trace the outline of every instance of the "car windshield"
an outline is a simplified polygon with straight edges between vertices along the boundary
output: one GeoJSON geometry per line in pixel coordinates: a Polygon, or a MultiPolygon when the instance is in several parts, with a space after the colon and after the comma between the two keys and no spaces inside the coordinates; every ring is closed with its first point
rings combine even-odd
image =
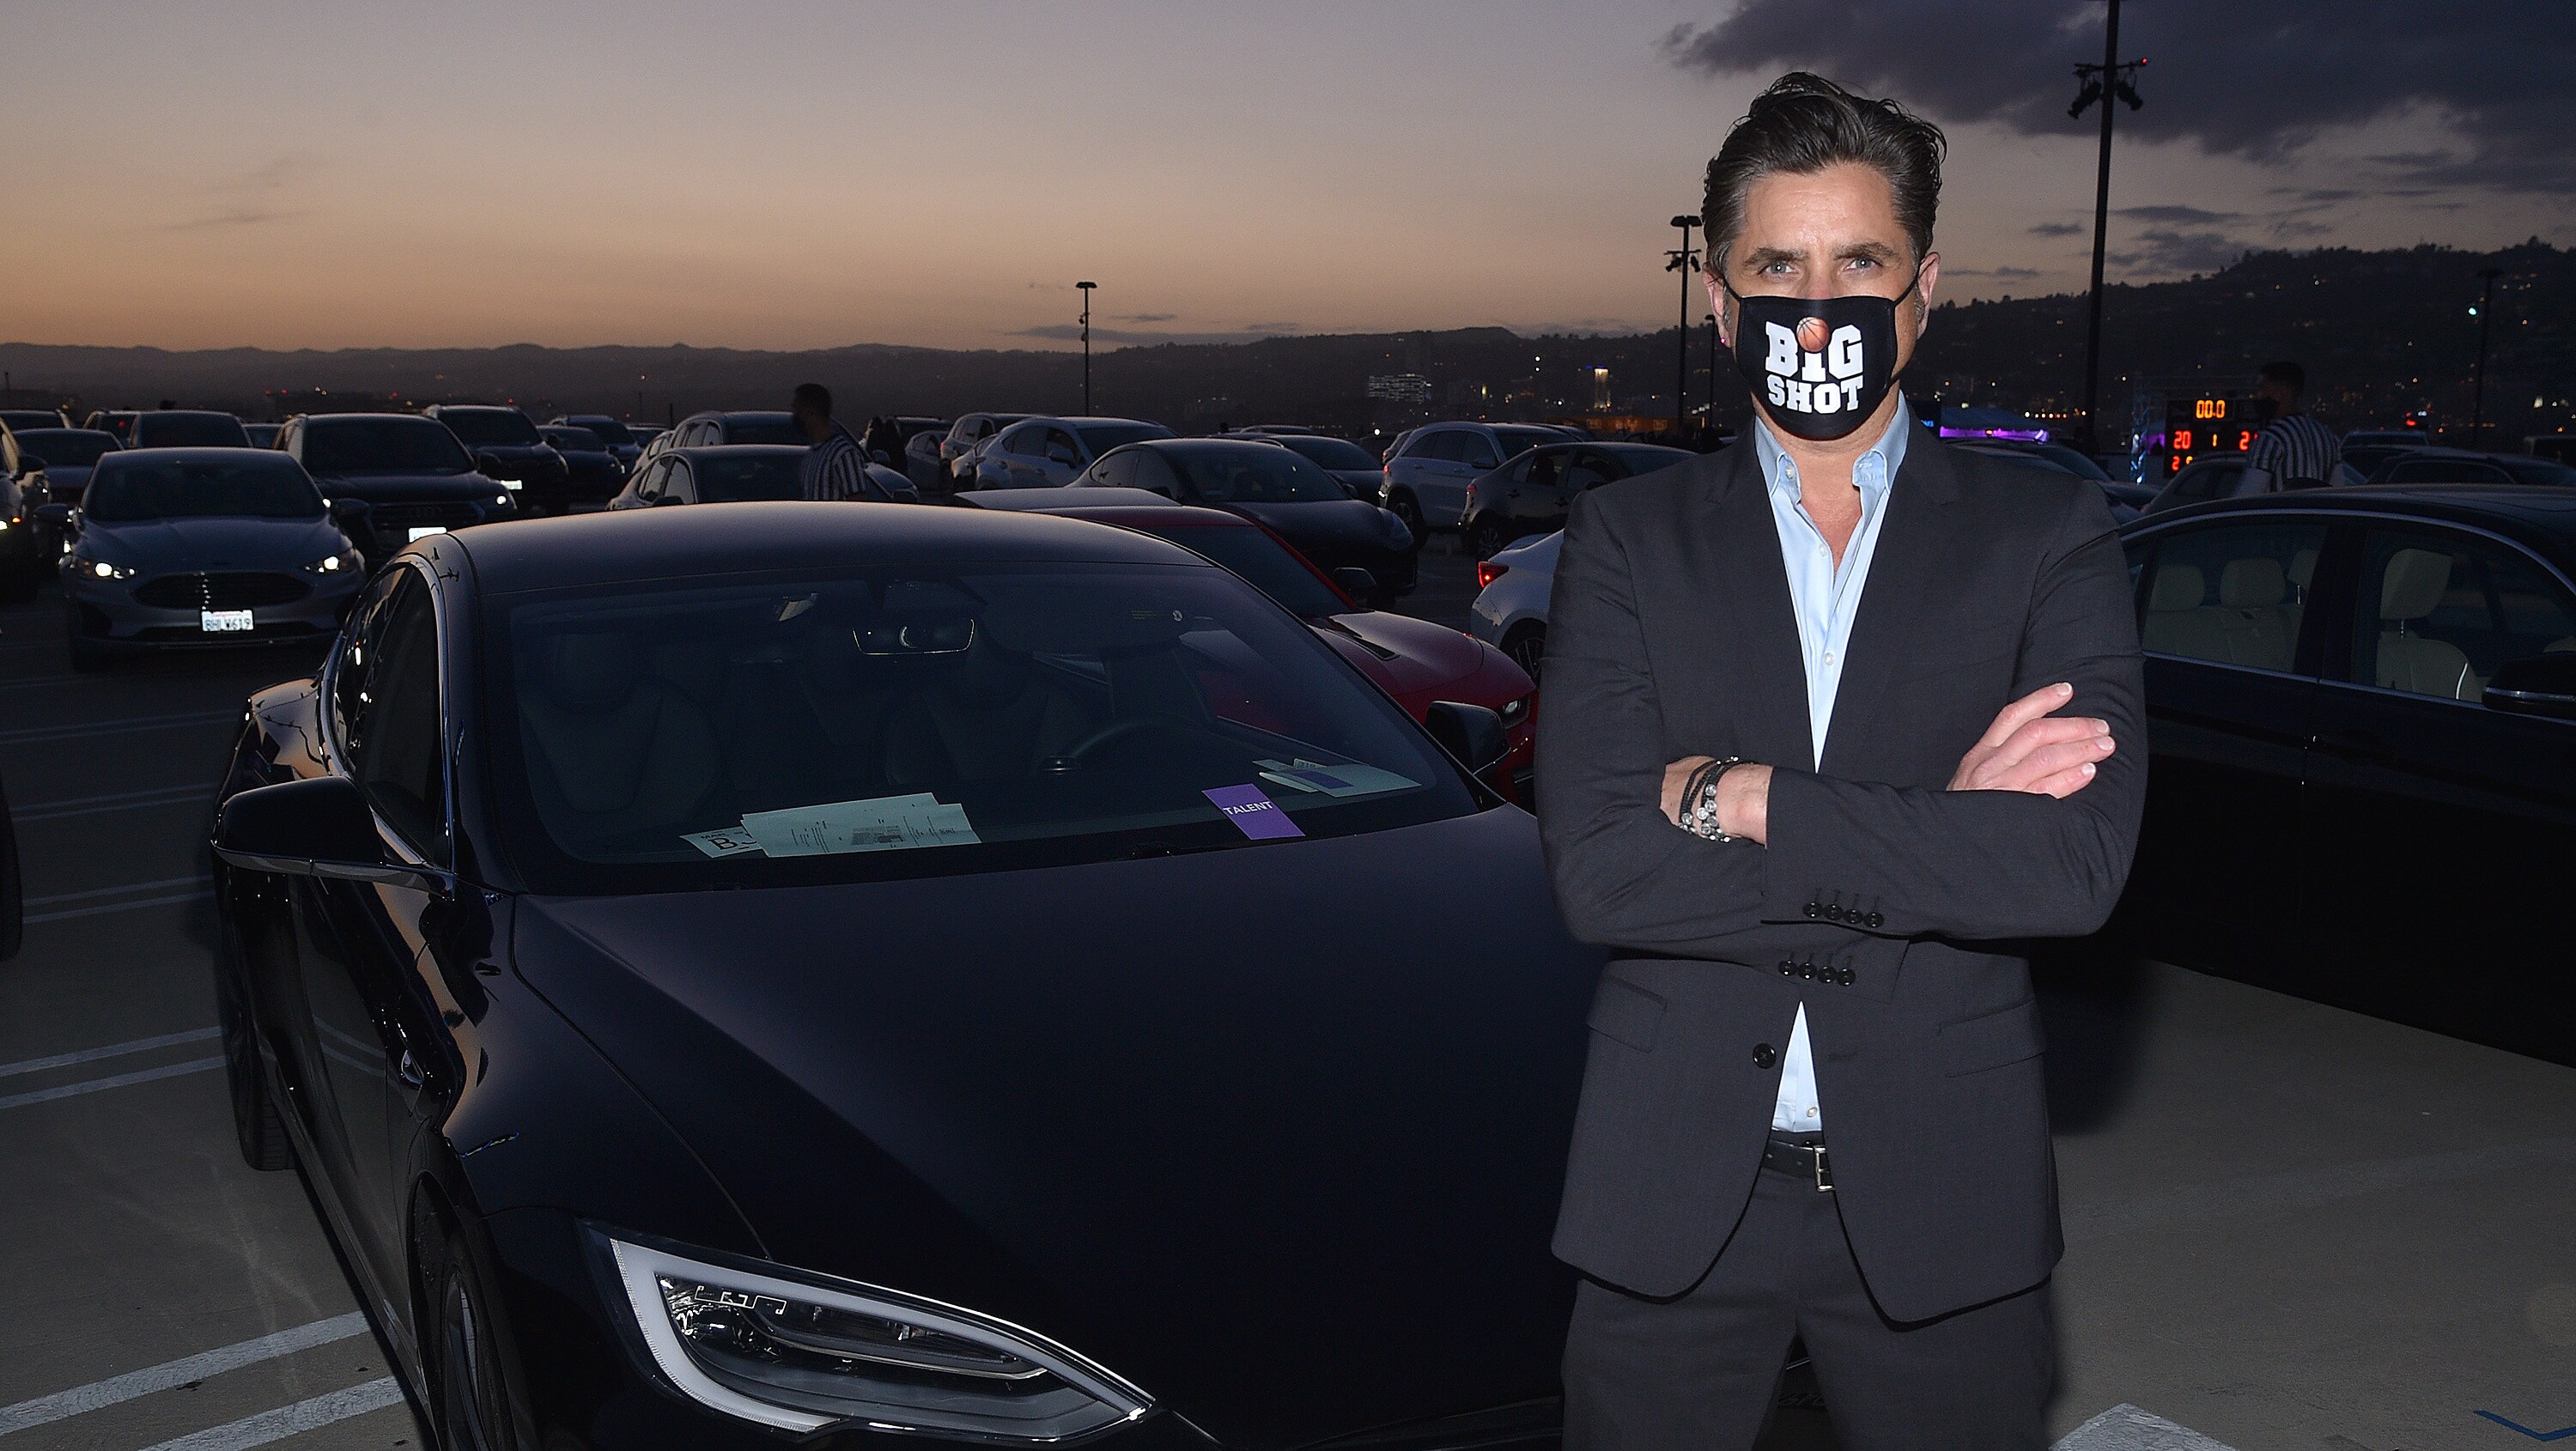
{"type": "Polygon", "coordinates": [[[545,442],[563,452],[602,453],[607,451],[608,445],[595,435],[583,429],[572,427],[549,427],[540,431],[545,442]]]}
{"type": "Polygon", "coordinates": [[[1293,452],[1324,469],[1348,471],[1373,471],[1379,468],[1378,461],[1364,450],[1344,440],[1322,436],[1302,435],[1279,435],[1277,440],[1293,452]]]}
{"type": "Polygon", "coordinates": [[[2107,482],[2109,477],[2096,461],[2074,448],[2061,444],[2043,442],[2031,446],[2031,452],[2050,461],[2082,478],[2097,482],[2107,482]]]}
{"type": "Polygon", "coordinates": [[[1177,468],[1198,498],[1216,503],[1271,503],[1314,502],[1345,499],[1349,496],[1329,475],[1285,448],[1262,445],[1185,448],[1166,451],[1163,457],[1177,468]]]}
{"type": "Polygon", "coordinates": [[[745,457],[699,456],[690,461],[701,503],[802,499],[801,454],[767,454],[745,457]]]}
{"type": "Polygon", "coordinates": [[[253,454],[238,458],[140,459],[128,456],[104,459],[94,474],[83,501],[83,518],[97,523],[120,523],[184,517],[239,516],[285,519],[315,519],[325,515],[325,503],[303,470],[284,456],[253,454]]]}
{"type": "Polygon", "coordinates": [[[102,455],[119,447],[112,435],[94,431],[58,429],[26,430],[15,434],[22,448],[44,459],[49,466],[79,467],[95,464],[102,455]]]}
{"type": "Polygon", "coordinates": [[[469,446],[514,445],[523,446],[539,444],[542,439],[535,426],[525,415],[512,409],[442,411],[437,418],[469,446]]]}
{"type": "Polygon", "coordinates": [[[306,424],[302,458],[307,469],[317,475],[388,473],[462,474],[470,471],[473,463],[450,429],[428,418],[321,419],[306,424]]]}
{"type": "Polygon", "coordinates": [[[629,446],[635,443],[634,437],[624,425],[614,420],[603,420],[575,424],[611,447],[629,446]]]}
{"type": "Polygon", "coordinates": [[[1171,431],[1158,425],[1144,423],[1082,425],[1075,430],[1094,458],[1125,444],[1146,440],[1173,437],[1171,431]]]}
{"type": "Polygon", "coordinates": [[[803,575],[750,575],[498,595],[484,600],[495,806],[505,847],[537,891],[588,894],[864,881],[1119,860],[1387,830],[1477,810],[1469,785],[1397,708],[1289,617],[1224,571],[1192,565],[911,564],[803,575]]]}
{"type": "Polygon", "coordinates": [[[1244,579],[1291,613],[1308,619],[1351,612],[1355,607],[1331,588],[1300,558],[1263,529],[1241,525],[1197,526],[1129,525],[1199,553],[1244,579]]]}
{"type": "Polygon", "coordinates": [[[134,423],[133,447],[249,447],[249,439],[240,421],[232,415],[208,412],[162,412],[142,414],[134,423]]]}
{"type": "Polygon", "coordinates": [[[810,443],[788,413],[771,414],[738,414],[727,417],[723,424],[723,439],[726,444],[783,445],[806,446],[810,443]]]}
{"type": "Polygon", "coordinates": [[[2500,457],[2495,462],[2520,483],[2564,486],[2576,483],[2576,470],[2559,463],[2534,457],[2500,457]]]}

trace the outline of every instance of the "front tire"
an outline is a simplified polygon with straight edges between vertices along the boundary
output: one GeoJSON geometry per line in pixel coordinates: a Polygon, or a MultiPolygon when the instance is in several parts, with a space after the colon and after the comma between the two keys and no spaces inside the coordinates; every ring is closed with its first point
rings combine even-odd
{"type": "Polygon", "coordinates": [[[1427,539],[1427,532],[1418,502],[1409,491],[1398,490],[1391,493],[1386,506],[1405,526],[1419,548],[1427,539]]]}
{"type": "Polygon", "coordinates": [[[257,1171],[280,1171],[291,1166],[291,1153],[278,1107],[270,1093],[258,1053],[236,929],[229,923],[219,926],[221,946],[217,963],[216,999],[224,1063],[238,1145],[246,1165],[257,1171]]]}
{"type": "Polygon", "coordinates": [[[1545,626],[1538,624],[1525,624],[1512,631],[1503,642],[1503,652],[1529,675],[1534,684],[1538,682],[1545,651],[1545,626]]]}
{"type": "Polygon", "coordinates": [[[1500,521],[1488,515],[1479,518],[1469,531],[1468,540],[1474,558],[1480,561],[1486,560],[1512,542],[1512,536],[1500,521]]]}
{"type": "Polygon", "coordinates": [[[425,1323],[419,1327],[432,1431],[439,1451],[514,1451],[520,1443],[514,1432],[501,1356],[494,1334],[494,1308],[458,1231],[424,1198],[414,1206],[414,1232],[425,1323]]]}

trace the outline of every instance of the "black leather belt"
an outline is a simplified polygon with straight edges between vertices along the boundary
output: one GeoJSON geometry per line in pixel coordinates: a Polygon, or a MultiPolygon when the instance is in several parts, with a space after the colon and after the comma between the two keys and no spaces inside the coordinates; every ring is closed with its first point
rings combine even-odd
{"type": "Polygon", "coordinates": [[[1805,1135],[1774,1131],[1767,1138],[1762,1161],[1764,1169],[1792,1174],[1812,1181],[1819,1192],[1831,1191],[1834,1187],[1823,1135],[1805,1135]]]}

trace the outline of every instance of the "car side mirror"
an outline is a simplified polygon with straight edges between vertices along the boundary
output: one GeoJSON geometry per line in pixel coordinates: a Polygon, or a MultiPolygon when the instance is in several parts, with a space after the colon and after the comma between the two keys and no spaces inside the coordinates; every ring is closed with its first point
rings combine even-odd
{"type": "Polygon", "coordinates": [[[1362,566],[1341,566],[1328,571],[1330,580],[1346,594],[1356,601],[1366,602],[1377,593],[1379,586],[1374,574],[1362,566]]]}
{"type": "Polygon", "coordinates": [[[1434,701],[1427,710],[1425,724],[1434,738],[1472,772],[1480,774],[1501,761],[1509,748],[1506,732],[1498,712],[1486,707],[1453,701],[1434,701]]]}
{"type": "Polygon", "coordinates": [[[293,876],[405,886],[441,891],[447,884],[435,874],[388,859],[371,810],[355,782],[335,774],[245,790],[227,799],[217,813],[212,840],[213,854],[230,866],[293,876]]]}
{"type": "Polygon", "coordinates": [[[2502,712],[2576,722],[2576,652],[2554,651],[2501,663],[2483,691],[2482,705],[2502,712]]]}
{"type": "Polygon", "coordinates": [[[73,530],[77,528],[77,512],[71,506],[60,503],[46,503],[34,510],[34,516],[39,522],[61,530],[73,530]]]}

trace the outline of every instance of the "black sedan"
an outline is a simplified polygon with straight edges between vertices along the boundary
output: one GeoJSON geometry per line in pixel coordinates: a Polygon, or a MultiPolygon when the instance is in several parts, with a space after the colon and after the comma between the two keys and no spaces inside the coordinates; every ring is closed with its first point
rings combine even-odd
{"type": "Polygon", "coordinates": [[[1469,776],[1501,743],[1492,713],[1448,706],[1425,729],[1254,588],[1183,549],[1121,529],[1028,515],[785,503],[587,515],[426,539],[379,573],[321,673],[254,697],[217,814],[218,1001],[241,1148],[255,1166],[301,1165],[441,1446],[777,1447],[781,1431],[848,1448],[956,1441],[1191,1447],[1554,1445],[1556,1368],[1571,1282],[1547,1251],[1599,957],[1569,942],[1551,906],[1533,823],[1469,776]]]}
{"type": "Polygon", "coordinates": [[[626,484],[627,470],[612,447],[587,429],[568,425],[551,425],[540,428],[539,433],[566,463],[569,502],[574,505],[601,505],[616,497],[626,484]]]}
{"type": "Polygon", "coordinates": [[[1150,439],[1110,450],[1067,487],[1138,489],[1169,501],[1222,508],[1255,519],[1286,540],[1328,575],[1345,568],[1365,569],[1376,584],[1367,601],[1381,609],[1414,590],[1418,577],[1419,541],[1396,515],[1374,504],[1350,498],[1334,477],[1274,440],[1239,437],[1150,439]]]}
{"type": "Polygon", "coordinates": [[[0,430],[0,600],[20,601],[33,597],[51,562],[55,550],[38,516],[49,497],[45,483],[46,460],[33,450],[22,447],[16,435],[0,430]]]}
{"type": "Polygon", "coordinates": [[[1529,448],[1470,482],[1461,527],[1475,558],[1484,559],[1522,537],[1563,529],[1576,496],[1601,484],[1652,473],[1698,456],[1686,450],[1650,444],[1618,442],[1573,442],[1529,448]]]}
{"type": "Polygon", "coordinates": [[[507,488],[476,468],[473,458],[451,430],[432,419],[406,414],[299,415],[283,424],[277,447],[298,461],[333,505],[352,500],[364,506],[350,525],[371,560],[380,560],[410,542],[433,534],[516,517],[519,512],[507,488]]]}
{"type": "Polygon", "coordinates": [[[2576,821],[2576,491],[2497,486],[2359,486],[2229,500],[2155,514],[2123,530],[2138,586],[2150,721],[2150,800],[2125,915],[2150,943],[2181,961],[2286,991],[2564,1062],[2576,1062],[2576,950],[2553,919],[2576,821]]]}
{"type": "Polygon", "coordinates": [[[572,502],[569,464],[526,415],[515,408],[478,405],[433,405],[422,412],[449,428],[471,453],[476,470],[509,489],[520,512],[528,514],[560,514],[568,511],[572,502]]]}

